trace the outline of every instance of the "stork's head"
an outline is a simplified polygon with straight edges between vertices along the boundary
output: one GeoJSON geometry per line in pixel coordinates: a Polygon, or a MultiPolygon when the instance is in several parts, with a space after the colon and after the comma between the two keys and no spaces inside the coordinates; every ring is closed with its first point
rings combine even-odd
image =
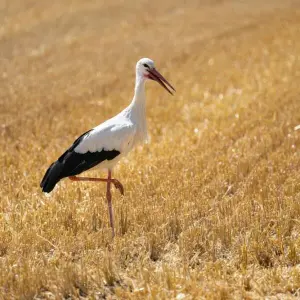
{"type": "Polygon", "coordinates": [[[170,93],[173,94],[171,90],[166,86],[168,86],[174,91],[175,91],[174,87],[155,69],[154,61],[148,58],[142,58],[137,62],[136,69],[138,76],[141,76],[146,79],[150,79],[156,81],[162,86],[170,93]]]}

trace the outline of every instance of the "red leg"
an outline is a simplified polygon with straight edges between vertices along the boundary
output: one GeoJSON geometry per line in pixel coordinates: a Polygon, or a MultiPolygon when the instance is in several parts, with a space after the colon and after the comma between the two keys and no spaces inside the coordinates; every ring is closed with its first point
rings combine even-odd
{"type": "Polygon", "coordinates": [[[113,183],[117,190],[118,188],[120,192],[123,196],[124,194],[124,189],[121,183],[116,179],[111,178],[111,170],[108,170],[108,177],[107,179],[101,178],[79,177],[75,176],[70,176],[69,179],[73,181],[87,181],[102,182],[106,182],[107,184],[107,188],[106,195],[108,206],[109,213],[110,225],[112,229],[112,236],[114,239],[115,234],[114,227],[114,222],[112,204],[111,187],[111,183],[113,183]]]}
{"type": "Polygon", "coordinates": [[[102,178],[98,178],[84,177],[70,176],[69,179],[73,181],[84,181],[101,182],[107,182],[109,181],[114,184],[115,188],[119,190],[122,195],[124,195],[124,188],[122,184],[116,179],[110,178],[111,179],[102,178]]]}
{"type": "Polygon", "coordinates": [[[109,213],[110,223],[112,230],[112,236],[114,239],[115,234],[114,229],[114,222],[112,206],[111,191],[110,189],[111,185],[111,170],[108,170],[107,190],[106,194],[108,206],[109,213]]]}

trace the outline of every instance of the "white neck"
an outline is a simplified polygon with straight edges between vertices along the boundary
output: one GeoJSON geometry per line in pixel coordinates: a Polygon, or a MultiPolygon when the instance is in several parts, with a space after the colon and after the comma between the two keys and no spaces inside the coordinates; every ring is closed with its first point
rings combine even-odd
{"type": "Polygon", "coordinates": [[[145,90],[145,80],[144,76],[138,73],[136,75],[135,87],[135,91],[132,103],[135,106],[145,106],[146,99],[145,90]]]}
{"type": "Polygon", "coordinates": [[[125,111],[127,112],[128,117],[132,118],[138,117],[137,115],[141,116],[142,113],[145,114],[146,94],[145,96],[145,80],[144,76],[138,73],[137,72],[136,77],[134,95],[132,101],[125,111]]]}
{"type": "Polygon", "coordinates": [[[133,99],[129,106],[124,111],[127,116],[132,122],[136,124],[137,130],[138,139],[143,140],[147,139],[147,135],[146,112],[146,106],[145,83],[145,79],[143,75],[143,74],[136,73],[135,91],[133,99]]]}

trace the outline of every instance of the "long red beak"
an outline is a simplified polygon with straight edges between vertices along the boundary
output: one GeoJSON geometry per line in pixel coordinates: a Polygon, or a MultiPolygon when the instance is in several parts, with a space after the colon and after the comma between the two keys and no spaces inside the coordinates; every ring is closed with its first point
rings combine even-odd
{"type": "Polygon", "coordinates": [[[167,87],[167,85],[174,91],[175,91],[174,87],[154,68],[148,70],[149,74],[149,78],[156,81],[163,87],[171,94],[173,95],[172,91],[167,87]]]}

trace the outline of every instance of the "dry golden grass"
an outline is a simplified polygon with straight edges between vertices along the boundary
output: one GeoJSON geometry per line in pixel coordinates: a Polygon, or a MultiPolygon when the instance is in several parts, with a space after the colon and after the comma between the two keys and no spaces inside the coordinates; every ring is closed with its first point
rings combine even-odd
{"type": "Polygon", "coordinates": [[[0,0],[0,62],[1,186],[0,199],[0,299],[120,298],[125,299],[259,299],[267,296],[271,299],[288,299],[300,297],[300,131],[296,126],[300,124],[300,2],[295,0],[249,1],[220,0],[190,1],[105,1],[16,0],[10,1],[0,0]],[[63,181],[49,197],[41,193],[39,183],[48,165],[69,146],[78,135],[118,112],[129,103],[133,93],[135,61],[144,56],[154,59],[158,68],[178,90],[172,98],[157,84],[147,83],[147,111],[151,143],[136,150],[118,166],[114,175],[124,184],[126,193],[123,198],[114,190],[113,199],[118,236],[111,242],[104,185],[63,181]]]}

